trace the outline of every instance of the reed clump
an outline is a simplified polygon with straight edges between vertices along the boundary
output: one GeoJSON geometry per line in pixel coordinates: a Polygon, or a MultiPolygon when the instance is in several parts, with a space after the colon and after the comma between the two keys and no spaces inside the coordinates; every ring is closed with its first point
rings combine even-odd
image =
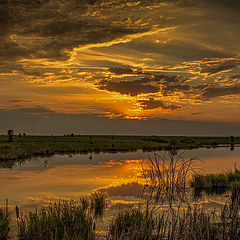
{"type": "Polygon", "coordinates": [[[190,184],[195,190],[213,190],[224,189],[228,190],[231,189],[231,185],[234,184],[240,183],[240,170],[236,169],[233,171],[229,171],[225,173],[213,174],[208,174],[204,175],[198,174],[193,175],[193,177],[190,184]]]}
{"type": "Polygon", "coordinates": [[[143,210],[138,209],[133,209],[122,211],[115,217],[110,225],[106,240],[148,240],[146,239],[155,240],[234,240],[240,239],[240,218],[239,214],[240,206],[240,188],[238,187],[233,190],[230,203],[225,205],[219,214],[214,212],[208,213],[202,210],[200,206],[189,207],[188,209],[180,211],[177,209],[172,209],[172,211],[168,211],[162,212],[158,215],[147,209],[143,210]]]}
{"type": "MultiPolygon", "coordinates": [[[[18,228],[18,234],[19,240],[56,240],[54,239],[63,240],[86,240],[95,239],[95,223],[94,218],[100,211],[102,214],[106,204],[101,204],[101,210],[99,203],[97,205],[93,202],[86,198],[81,198],[80,202],[72,201],[60,201],[56,203],[51,204],[47,207],[39,211],[31,212],[24,216],[19,219],[18,228]]],[[[104,199],[97,193],[91,198],[94,199],[104,199]]]]}
{"type": "Polygon", "coordinates": [[[133,208],[131,209],[126,209],[122,211],[119,212],[117,216],[113,219],[109,227],[108,233],[107,236],[107,240],[122,240],[127,239],[136,240],[140,239],[145,240],[149,240],[154,239],[154,230],[156,227],[157,222],[156,221],[151,210],[148,209],[142,210],[138,208],[133,208]]]}
{"type": "Polygon", "coordinates": [[[105,207],[106,207],[106,197],[102,194],[97,193],[99,192],[96,192],[92,193],[92,194],[90,198],[90,206],[93,213],[94,218],[98,218],[103,216],[105,207]]]}

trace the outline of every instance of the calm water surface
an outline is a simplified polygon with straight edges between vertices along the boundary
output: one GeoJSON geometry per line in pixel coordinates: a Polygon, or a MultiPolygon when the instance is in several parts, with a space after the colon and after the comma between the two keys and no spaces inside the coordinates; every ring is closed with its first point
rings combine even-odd
{"type": "MultiPolygon", "coordinates": [[[[23,163],[15,165],[12,169],[0,168],[0,183],[1,189],[0,202],[2,206],[7,198],[11,207],[19,205],[24,212],[47,204],[51,201],[62,199],[77,199],[82,195],[87,195],[98,189],[105,189],[110,198],[112,208],[122,206],[134,204],[138,201],[139,183],[143,182],[142,171],[144,167],[143,160],[153,156],[153,153],[149,153],[138,151],[137,152],[112,154],[106,153],[82,155],[80,154],[71,156],[65,155],[64,156],[56,155],[50,158],[31,160],[27,160],[23,163]]],[[[202,160],[195,165],[207,173],[214,173],[223,171],[233,169],[235,164],[240,168],[240,148],[236,146],[233,152],[228,148],[204,149],[197,149],[184,152],[184,158],[198,157],[202,160]]],[[[225,201],[224,196],[216,196],[213,198],[208,198],[208,203],[217,205],[225,201]]],[[[156,152],[161,155],[164,152],[156,152]]],[[[207,200],[202,199],[203,202],[207,200]]]]}

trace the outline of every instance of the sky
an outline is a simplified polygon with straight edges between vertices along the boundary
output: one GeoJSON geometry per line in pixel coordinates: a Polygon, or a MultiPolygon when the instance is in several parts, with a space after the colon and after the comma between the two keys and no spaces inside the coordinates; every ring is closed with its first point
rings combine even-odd
{"type": "Polygon", "coordinates": [[[26,132],[30,134],[62,134],[72,132],[79,134],[123,134],[146,135],[240,135],[240,9],[240,0],[77,0],[0,0],[0,133],[5,133],[9,127],[16,132],[26,132]]]}

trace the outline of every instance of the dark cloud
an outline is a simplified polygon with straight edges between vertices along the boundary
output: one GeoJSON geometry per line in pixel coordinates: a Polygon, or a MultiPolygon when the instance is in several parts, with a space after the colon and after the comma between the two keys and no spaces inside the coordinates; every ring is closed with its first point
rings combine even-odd
{"type": "Polygon", "coordinates": [[[176,75],[174,76],[169,76],[161,74],[157,75],[154,76],[154,81],[158,82],[173,83],[179,82],[179,80],[177,76],[176,75]]]}
{"type": "Polygon", "coordinates": [[[179,108],[180,108],[180,106],[172,105],[165,105],[167,104],[160,100],[155,100],[152,98],[148,99],[150,100],[143,100],[139,101],[139,102],[145,111],[146,110],[158,108],[160,107],[160,108],[164,109],[175,110],[179,108]]]}
{"type": "Polygon", "coordinates": [[[109,71],[118,75],[126,74],[130,74],[134,73],[134,71],[131,67],[127,66],[125,67],[111,67],[108,69],[109,71]]]}
{"type": "Polygon", "coordinates": [[[119,6],[120,2],[116,3],[111,3],[103,1],[98,1],[90,0],[86,1],[66,0],[61,1],[45,0],[29,1],[31,0],[10,0],[6,1],[2,0],[0,4],[0,60],[5,62],[11,60],[15,61],[22,58],[46,58],[51,59],[66,60],[69,56],[68,52],[75,47],[96,43],[101,43],[125,36],[125,35],[145,32],[151,30],[151,25],[143,27],[132,24],[127,24],[127,17],[121,17],[122,21],[118,23],[114,23],[116,19],[115,5],[119,6]],[[91,12],[98,13],[92,15],[91,12]]]}
{"type": "Polygon", "coordinates": [[[222,96],[235,95],[240,94],[240,86],[229,86],[225,87],[210,87],[205,89],[202,95],[202,98],[207,99],[215,98],[218,97],[222,96]]]}
{"type": "Polygon", "coordinates": [[[207,73],[208,75],[212,75],[218,73],[229,70],[231,70],[237,66],[237,64],[233,62],[229,62],[231,63],[226,63],[215,66],[205,66],[201,68],[201,73],[207,73]]]}
{"type": "Polygon", "coordinates": [[[204,0],[207,1],[209,3],[213,3],[219,5],[223,5],[225,7],[232,8],[238,10],[240,9],[240,1],[238,0],[204,0]]]}
{"type": "Polygon", "coordinates": [[[191,90],[192,90],[192,86],[191,85],[181,84],[175,84],[173,85],[164,86],[162,89],[163,96],[164,94],[165,96],[168,95],[173,94],[177,92],[181,92],[185,93],[191,90]]]}
{"type": "Polygon", "coordinates": [[[108,81],[104,80],[100,81],[97,85],[98,89],[103,90],[111,91],[116,92],[123,94],[126,94],[132,96],[136,96],[140,94],[153,93],[159,92],[159,87],[154,85],[146,84],[144,83],[149,79],[145,80],[143,79],[144,80],[126,81],[118,81],[120,82],[112,81],[108,81]]]}
{"type": "Polygon", "coordinates": [[[14,112],[18,113],[16,112],[27,114],[42,114],[51,113],[55,113],[55,111],[50,110],[46,108],[39,106],[35,106],[37,107],[29,108],[25,108],[9,109],[11,110],[5,109],[0,109],[0,112],[14,112]]]}
{"type": "Polygon", "coordinates": [[[233,80],[240,80],[240,75],[235,75],[230,78],[233,80]]]}

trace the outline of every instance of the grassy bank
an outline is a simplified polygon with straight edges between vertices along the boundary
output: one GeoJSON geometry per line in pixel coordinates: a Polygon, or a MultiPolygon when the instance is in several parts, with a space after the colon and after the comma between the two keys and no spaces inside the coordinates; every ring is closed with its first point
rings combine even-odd
{"type": "Polygon", "coordinates": [[[223,145],[228,145],[232,147],[236,144],[240,143],[240,137],[231,138],[233,137],[188,137],[144,136],[76,136],[72,135],[62,136],[25,136],[21,135],[13,136],[13,141],[9,143],[9,137],[1,135],[0,138],[0,161],[7,160],[18,160],[35,157],[41,157],[50,156],[54,154],[68,154],[97,152],[118,152],[135,151],[141,149],[145,151],[167,150],[173,146],[178,149],[190,149],[202,147],[215,147],[223,145]]]}
{"type": "Polygon", "coordinates": [[[230,190],[237,186],[240,186],[240,170],[236,169],[233,171],[229,171],[224,173],[212,174],[207,174],[203,175],[199,174],[194,175],[191,181],[191,187],[192,187],[197,191],[205,190],[208,192],[216,192],[230,190]]]}

